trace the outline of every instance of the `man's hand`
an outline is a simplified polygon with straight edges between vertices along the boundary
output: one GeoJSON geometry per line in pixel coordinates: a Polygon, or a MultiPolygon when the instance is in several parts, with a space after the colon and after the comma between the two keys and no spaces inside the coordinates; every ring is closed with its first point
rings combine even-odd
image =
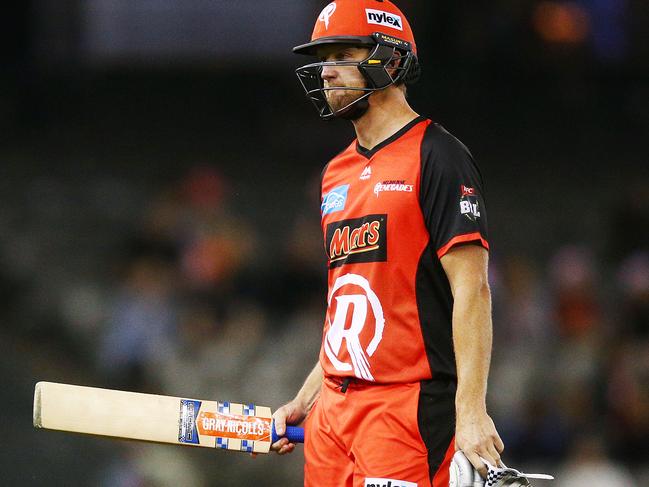
{"type": "Polygon", "coordinates": [[[462,412],[458,411],[456,425],[456,431],[455,444],[457,450],[462,450],[466,457],[479,472],[482,477],[486,479],[487,473],[487,468],[480,458],[481,457],[488,461],[495,466],[501,466],[500,455],[504,449],[504,445],[496,430],[495,426],[492,420],[485,411],[480,411],[462,412]]]}
{"type": "MultiPolygon", "coordinates": [[[[275,429],[278,436],[281,436],[285,434],[287,424],[294,425],[300,424],[306,417],[308,410],[296,400],[294,400],[279,408],[273,415],[275,429]]],[[[290,442],[287,438],[281,438],[271,446],[271,449],[281,455],[290,453],[295,449],[295,444],[290,442]]]]}
{"type": "MultiPolygon", "coordinates": [[[[286,431],[286,425],[297,425],[303,422],[314,404],[319,395],[323,379],[323,371],[318,361],[310,373],[302,387],[294,399],[285,405],[276,410],[273,415],[275,430],[278,436],[284,435],[286,431]]],[[[291,453],[296,445],[290,442],[286,438],[282,438],[271,445],[271,449],[281,455],[291,453]]]]}

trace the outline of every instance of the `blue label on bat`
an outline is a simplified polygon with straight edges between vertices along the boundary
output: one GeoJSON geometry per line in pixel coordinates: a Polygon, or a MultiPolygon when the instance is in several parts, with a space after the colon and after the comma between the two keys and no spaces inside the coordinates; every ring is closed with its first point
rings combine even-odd
{"type": "Polygon", "coordinates": [[[199,444],[199,437],[196,425],[196,420],[198,416],[201,405],[201,401],[181,399],[180,406],[179,431],[178,441],[182,443],[199,444]]]}

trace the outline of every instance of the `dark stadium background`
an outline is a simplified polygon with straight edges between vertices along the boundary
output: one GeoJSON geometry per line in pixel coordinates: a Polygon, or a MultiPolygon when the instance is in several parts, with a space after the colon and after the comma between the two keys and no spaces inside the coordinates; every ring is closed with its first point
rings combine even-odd
{"type": "MultiPolygon", "coordinates": [[[[301,485],[301,452],[288,457],[252,457],[211,451],[110,441],[31,429],[33,383],[48,380],[203,398],[223,398],[279,406],[293,395],[317,357],[325,302],[325,277],[318,222],[317,180],[323,164],[353,137],[348,123],[321,123],[303,95],[292,70],[302,61],[289,51],[307,38],[324,1],[185,0],[24,0],[7,7],[1,17],[0,126],[0,368],[2,375],[0,479],[2,485],[130,487],[134,486],[301,485]]],[[[649,486],[649,160],[649,3],[636,0],[417,2],[399,2],[414,26],[424,72],[422,82],[408,91],[414,108],[444,125],[469,146],[485,175],[490,228],[495,344],[489,395],[491,411],[507,446],[504,459],[514,466],[555,473],[557,486],[649,486]]]]}

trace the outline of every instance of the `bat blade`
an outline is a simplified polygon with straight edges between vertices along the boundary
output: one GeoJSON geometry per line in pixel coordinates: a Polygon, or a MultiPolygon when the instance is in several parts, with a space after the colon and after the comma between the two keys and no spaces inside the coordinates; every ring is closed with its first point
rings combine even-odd
{"type": "Polygon", "coordinates": [[[38,382],[35,387],[33,424],[37,428],[152,442],[216,448],[247,452],[268,453],[273,437],[272,417],[270,408],[248,404],[190,399],[47,382],[38,382]]]}

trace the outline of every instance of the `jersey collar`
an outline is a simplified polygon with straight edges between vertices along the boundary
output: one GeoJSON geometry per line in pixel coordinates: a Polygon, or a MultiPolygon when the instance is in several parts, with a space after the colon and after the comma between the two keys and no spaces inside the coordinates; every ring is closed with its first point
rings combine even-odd
{"type": "Polygon", "coordinates": [[[367,149],[362,146],[356,140],[356,151],[361,155],[368,159],[369,159],[380,150],[398,139],[406,133],[412,128],[419,123],[426,119],[422,116],[418,116],[403,127],[398,131],[371,149],[367,149]]]}

